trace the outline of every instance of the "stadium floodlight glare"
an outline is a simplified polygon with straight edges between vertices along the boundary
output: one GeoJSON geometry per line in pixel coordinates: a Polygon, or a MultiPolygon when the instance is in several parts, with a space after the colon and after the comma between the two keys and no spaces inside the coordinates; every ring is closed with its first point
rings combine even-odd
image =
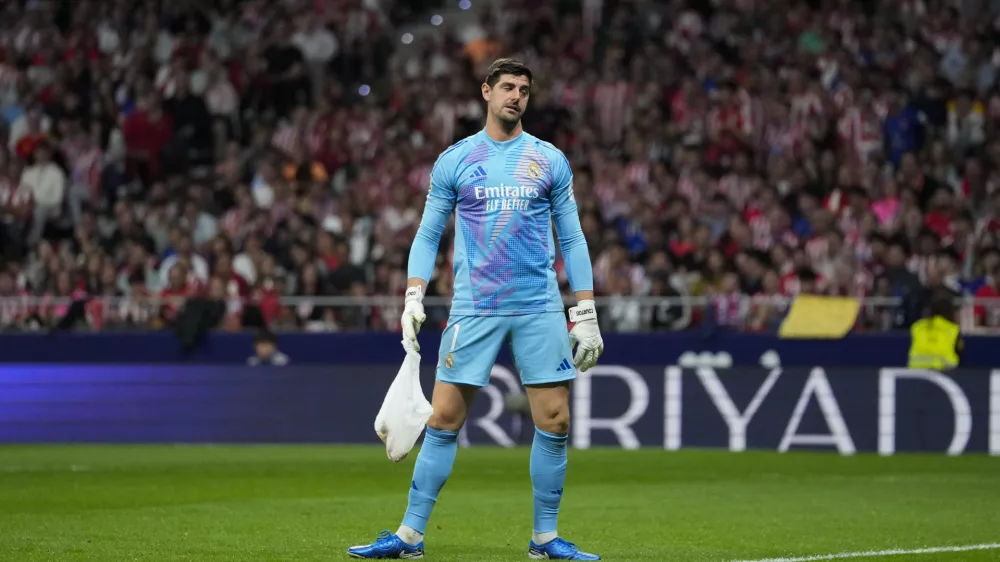
{"type": "Polygon", "coordinates": [[[463,10],[467,10],[471,8],[471,1],[469,0],[461,0],[458,4],[459,8],[463,10]]]}
{"type": "Polygon", "coordinates": [[[370,94],[371,90],[370,86],[366,84],[364,84],[360,86],[358,91],[361,96],[366,96],[370,94]]]}
{"type": "Polygon", "coordinates": [[[414,37],[411,33],[407,32],[402,34],[401,38],[401,42],[407,45],[412,43],[414,39],[414,37]]]}
{"type": "Polygon", "coordinates": [[[440,26],[443,22],[443,17],[439,14],[434,14],[431,18],[430,23],[435,26],[440,26]]]}

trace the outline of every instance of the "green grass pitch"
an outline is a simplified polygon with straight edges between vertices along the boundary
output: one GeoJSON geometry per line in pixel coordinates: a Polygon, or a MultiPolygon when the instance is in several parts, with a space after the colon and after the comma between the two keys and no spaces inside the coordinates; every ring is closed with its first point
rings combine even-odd
{"type": "MultiPolygon", "coordinates": [[[[396,530],[403,512],[416,450],[402,463],[392,464],[379,447],[305,446],[0,446],[0,561],[132,561],[346,561],[345,547],[371,541],[381,529],[396,530]]],[[[560,534],[609,560],[651,560],[675,562],[730,561],[902,548],[907,549],[1000,542],[1000,458],[927,456],[841,457],[828,453],[727,452],[595,449],[572,450],[560,521],[560,534]]],[[[473,448],[460,450],[454,471],[439,500],[426,538],[427,559],[438,561],[525,560],[533,515],[527,449],[473,448]]],[[[858,558],[852,560],[935,562],[1000,560],[1000,549],[983,551],[858,558]]]]}

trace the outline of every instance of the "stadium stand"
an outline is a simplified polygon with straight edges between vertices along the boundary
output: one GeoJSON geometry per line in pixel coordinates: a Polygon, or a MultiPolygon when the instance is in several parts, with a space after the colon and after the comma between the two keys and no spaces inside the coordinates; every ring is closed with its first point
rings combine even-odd
{"type": "MultiPolygon", "coordinates": [[[[801,292],[866,298],[856,330],[903,329],[917,319],[932,290],[985,298],[1000,297],[1000,180],[997,2],[720,0],[713,2],[613,0],[482,2],[473,27],[442,22],[429,33],[399,35],[403,25],[426,18],[443,3],[376,0],[161,2],[5,2],[0,32],[0,108],[6,141],[0,154],[0,324],[6,328],[151,329],[175,323],[192,302],[203,303],[201,322],[228,330],[267,324],[273,330],[397,329],[408,246],[419,222],[430,169],[439,151],[482,126],[483,106],[477,94],[485,66],[497,55],[516,56],[534,68],[536,82],[524,127],[564,150],[574,167],[577,196],[608,331],[679,330],[711,318],[719,327],[774,331],[792,296],[801,292]]],[[[450,295],[450,238],[446,236],[428,298],[450,295]]],[[[1000,327],[1000,309],[981,304],[969,310],[976,326],[1000,327]]],[[[429,306],[430,319],[443,322],[447,310],[429,306]]]]}

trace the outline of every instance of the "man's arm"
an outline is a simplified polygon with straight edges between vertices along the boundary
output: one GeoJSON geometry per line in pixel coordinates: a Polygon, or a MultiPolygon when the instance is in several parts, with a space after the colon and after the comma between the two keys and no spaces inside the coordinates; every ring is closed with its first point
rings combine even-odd
{"type": "Polygon", "coordinates": [[[561,160],[553,162],[552,171],[553,184],[551,200],[552,213],[566,270],[570,285],[574,292],[578,303],[585,300],[593,301],[593,272],[587,243],[583,233],[573,190],[573,179],[569,164],[560,154],[561,160]]]}
{"type": "Polygon", "coordinates": [[[433,272],[439,246],[447,221],[453,210],[453,205],[443,198],[435,197],[429,195],[425,204],[421,221],[410,250],[408,261],[408,288],[419,287],[421,296],[426,292],[426,287],[433,272]]]}
{"type": "Polygon", "coordinates": [[[593,272],[587,243],[583,233],[573,190],[573,178],[569,163],[563,155],[559,154],[550,171],[552,175],[551,203],[553,216],[568,279],[577,299],[577,306],[569,308],[569,319],[574,325],[570,333],[571,345],[577,344],[573,359],[575,365],[584,372],[594,366],[603,351],[604,347],[598,324],[593,289],[593,272]]]}
{"type": "Polygon", "coordinates": [[[429,189],[420,224],[409,253],[407,268],[407,287],[401,324],[404,338],[413,343],[415,349],[420,350],[416,337],[425,318],[422,301],[428,283],[433,272],[439,246],[448,218],[454,210],[456,199],[452,170],[442,163],[443,158],[439,158],[432,169],[429,189]]]}
{"type": "Polygon", "coordinates": [[[451,171],[446,169],[440,158],[432,170],[430,184],[420,224],[409,253],[408,264],[408,287],[419,287],[423,293],[432,275],[440,242],[449,217],[453,212],[456,200],[451,171]]]}

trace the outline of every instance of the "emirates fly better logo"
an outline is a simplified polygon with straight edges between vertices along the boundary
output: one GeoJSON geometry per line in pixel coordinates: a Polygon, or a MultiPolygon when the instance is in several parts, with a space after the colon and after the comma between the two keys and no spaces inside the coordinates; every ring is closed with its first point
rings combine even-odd
{"type": "Polygon", "coordinates": [[[477,186],[473,189],[476,200],[486,200],[486,211],[496,211],[515,210],[522,211],[527,210],[531,199],[539,197],[540,193],[539,188],[534,186],[514,185],[506,185],[502,183],[498,186],[477,186]]]}

